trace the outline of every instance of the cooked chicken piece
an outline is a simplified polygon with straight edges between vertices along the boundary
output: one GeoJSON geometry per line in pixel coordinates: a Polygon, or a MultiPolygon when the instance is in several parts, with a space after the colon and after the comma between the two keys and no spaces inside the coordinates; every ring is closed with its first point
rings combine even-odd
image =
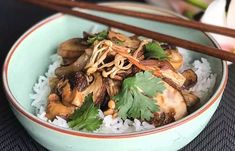
{"type": "Polygon", "coordinates": [[[182,118],[187,115],[187,109],[186,104],[184,98],[180,92],[165,82],[164,81],[165,91],[164,89],[163,93],[158,93],[155,98],[156,102],[159,106],[160,110],[159,114],[161,114],[163,111],[165,114],[174,113],[174,119],[177,120],[178,120],[182,118]]]}
{"type": "Polygon", "coordinates": [[[71,89],[69,84],[67,83],[65,87],[63,88],[62,99],[62,103],[66,106],[71,106],[75,105],[77,107],[81,107],[82,103],[83,105],[84,99],[84,95],[83,97],[82,92],[78,91],[77,88],[71,89]]]}
{"type": "Polygon", "coordinates": [[[60,95],[62,99],[62,103],[66,106],[71,106],[76,105],[74,106],[80,107],[84,100],[84,99],[82,96],[81,91],[83,91],[88,85],[88,78],[84,73],[80,72],[70,73],[69,75],[62,78],[61,78],[56,87],[57,91],[55,92],[60,95]]]}
{"type": "Polygon", "coordinates": [[[71,90],[70,82],[69,84],[68,80],[66,80],[65,85],[62,89],[62,96],[61,94],[62,98],[62,103],[67,106],[71,106],[71,103],[74,97],[74,93],[72,89],[71,90]]]}
{"type": "Polygon", "coordinates": [[[78,72],[69,76],[68,75],[69,79],[63,80],[62,78],[62,81],[58,83],[57,89],[58,94],[61,94],[62,100],[61,100],[64,105],[67,106],[72,106],[81,107],[85,99],[85,95],[86,96],[91,93],[93,94],[93,99],[96,104],[100,104],[103,100],[105,96],[106,92],[106,88],[105,83],[100,73],[95,73],[93,82],[88,86],[88,82],[84,75],[83,74],[78,72]],[[70,83],[69,81],[70,79],[70,83]]]}
{"type": "Polygon", "coordinates": [[[128,37],[122,34],[114,32],[115,31],[109,31],[108,36],[109,39],[114,41],[117,40],[123,43],[122,44],[122,45],[129,48],[136,49],[139,47],[140,41],[137,37],[128,37]]]}
{"type": "Polygon", "coordinates": [[[165,51],[167,55],[169,58],[169,62],[175,69],[176,70],[177,70],[182,66],[183,62],[183,57],[177,50],[169,49],[165,51]]]}
{"type": "Polygon", "coordinates": [[[81,41],[84,39],[78,38],[72,38],[74,39],[70,39],[66,41],[61,44],[60,45],[57,51],[58,55],[59,55],[64,58],[76,58],[80,56],[84,53],[85,49],[86,49],[90,46],[82,44],[81,41]]]}
{"type": "Polygon", "coordinates": [[[63,105],[60,101],[60,99],[58,95],[54,93],[50,94],[48,98],[48,102],[46,112],[46,117],[51,120],[55,118],[56,116],[60,116],[66,118],[70,116],[74,111],[75,107],[67,107],[63,105]]]}
{"type": "Polygon", "coordinates": [[[197,76],[195,72],[191,69],[190,69],[183,71],[182,75],[184,76],[186,80],[185,79],[184,86],[187,90],[188,89],[194,86],[197,82],[197,76]]]}
{"type": "Polygon", "coordinates": [[[191,92],[183,91],[181,91],[187,106],[188,110],[191,111],[197,108],[200,104],[200,98],[195,95],[191,92]]]}
{"type": "Polygon", "coordinates": [[[81,91],[80,93],[78,90],[75,90],[75,95],[71,103],[72,104],[76,106],[77,107],[81,107],[84,101],[85,100],[83,95],[81,91]]]}

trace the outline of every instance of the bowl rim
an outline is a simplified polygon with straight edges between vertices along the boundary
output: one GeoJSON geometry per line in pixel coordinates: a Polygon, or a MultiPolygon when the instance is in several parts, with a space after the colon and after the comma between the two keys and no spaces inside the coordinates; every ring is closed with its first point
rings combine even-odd
{"type": "MultiPolygon", "coordinates": [[[[9,86],[8,81],[8,66],[12,57],[14,53],[18,47],[28,36],[41,27],[65,15],[61,13],[57,13],[54,15],[52,15],[44,19],[37,23],[25,32],[14,44],[8,53],[3,66],[3,80],[4,90],[9,102],[17,111],[28,119],[35,123],[39,124],[41,126],[60,133],[76,136],[98,139],[110,139],[129,138],[145,136],[162,132],[175,128],[180,125],[184,124],[200,115],[208,109],[216,102],[217,102],[218,98],[222,96],[224,90],[228,79],[228,69],[227,62],[221,60],[222,64],[222,79],[219,86],[215,92],[205,104],[193,113],[177,121],[170,124],[149,130],[142,131],[138,132],[127,133],[121,134],[108,134],[88,133],[62,128],[51,124],[42,120],[31,113],[27,112],[18,102],[12,93],[9,86]]],[[[124,3],[126,7],[139,7],[153,10],[154,11],[159,11],[165,13],[169,15],[173,15],[179,17],[184,18],[183,16],[174,13],[170,11],[166,10],[153,6],[146,5],[146,4],[118,2],[109,2],[107,3],[102,3],[102,4],[111,6],[115,4],[124,5],[124,3]]],[[[217,42],[209,35],[203,32],[211,41],[216,47],[220,48],[217,42]]]]}

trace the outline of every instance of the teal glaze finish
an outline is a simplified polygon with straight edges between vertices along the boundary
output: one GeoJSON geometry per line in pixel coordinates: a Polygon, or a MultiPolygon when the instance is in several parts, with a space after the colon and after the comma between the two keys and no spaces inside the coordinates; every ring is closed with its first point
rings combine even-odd
{"type": "Polygon", "coordinates": [[[68,135],[53,131],[42,126],[30,120],[18,112],[14,108],[13,110],[16,116],[20,122],[25,128],[30,135],[38,142],[45,147],[50,150],[57,151],[77,151],[75,150],[82,151],[111,151],[109,150],[116,151],[175,151],[181,148],[193,140],[204,128],[213,114],[217,107],[220,101],[218,101],[200,116],[193,120],[185,124],[169,130],[151,135],[137,137],[135,138],[109,139],[102,139],[84,138],[76,136],[68,135]]]}
{"type": "MultiPolygon", "coordinates": [[[[227,78],[227,66],[225,62],[205,55],[188,51],[183,51],[194,59],[198,59],[204,57],[208,59],[212,67],[212,71],[217,74],[217,82],[213,94],[208,95],[209,101],[204,100],[205,104],[195,112],[181,120],[166,126],[162,127],[150,132],[149,131],[134,133],[139,135],[120,135],[110,138],[105,138],[107,135],[102,134],[96,135],[100,138],[94,137],[77,136],[68,130],[60,129],[64,131],[55,130],[56,126],[52,126],[52,128],[48,128],[48,124],[38,119],[34,116],[29,95],[32,91],[32,87],[37,80],[39,76],[45,73],[49,64],[49,56],[56,52],[58,44],[69,38],[78,37],[82,36],[82,31],[90,31],[95,25],[98,31],[105,29],[105,26],[86,20],[65,15],[57,14],[36,25],[18,40],[9,53],[7,60],[11,58],[9,63],[6,61],[4,68],[3,82],[11,104],[12,109],[20,122],[31,136],[38,142],[49,150],[62,151],[72,151],[76,150],[83,151],[107,151],[105,150],[120,151],[173,151],[181,148],[194,139],[204,128],[217,108],[221,98],[227,78]],[[14,51],[13,55],[10,54],[14,51]]],[[[95,12],[95,14],[127,23],[131,23],[137,26],[168,34],[210,46],[215,46],[210,38],[201,32],[181,27],[139,19],[103,13],[95,12]]],[[[153,7],[138,4],[120,3],[110,3],[105,5],[138,10],[154,13],[168,15],[172,15],[172,13],[153,7]]]]}

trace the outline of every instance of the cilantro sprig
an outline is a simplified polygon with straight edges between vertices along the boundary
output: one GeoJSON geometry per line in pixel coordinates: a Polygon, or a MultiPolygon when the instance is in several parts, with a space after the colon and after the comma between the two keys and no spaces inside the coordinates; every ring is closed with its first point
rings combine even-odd
{"type": "Polygon", "coordinates": [[[105,30],[101,32],[100,32],[89,37],[88,38],[87,43],[89,44],[93,44],[96,40],[101,41],[107,38],[108,34],[108,32],[109,31],[105,30]]]}
{"type": "Polygon", "coordinates": [[[153,113],[159,110],[158,106],[157,106],[155,101],[153,98],[158,92],[161,93],[165,88],[163,84],[161,79],[154,76],[153,76],[151,72],[145,71],[147,72],[141,72],[137,73],[134,77],[132,77],[125,79],[123,83],[121,92],[120,92],[115,96],[113,98],[116,102],[117,106],[118,114],[122,119],[131,118],[135,118],[148,121],[153,117],[153,113]]]}
{"type": "Polygon", "coordinates": [[[155,42],[151,42],[145,45],[145,56],[147,57],[156,58],[154,59],[164,60],[168,59],[168,57],[163,49],[160,45],[161,44],[159,44],[155,42]]]}
{"type": "Polygon", "coordinates": [[[70,118],[70,120],[68,123],[69,127],[75,130],[80,130],[93,131],[99,128],[102,123],[102,121],[98,116],[98,107],[95,106],[92,99],[92,95],[90,94],[87,96],[86,96],[84,104],[80,107],[82,108],[77,109],[70,118]]]}
{"type": "Polygon", "coordinates": [[[118,45],[122,45],[120,46],[124,45],[124,43],[125,41],[118,40],[114,40],[113,42],[118,45]]]}

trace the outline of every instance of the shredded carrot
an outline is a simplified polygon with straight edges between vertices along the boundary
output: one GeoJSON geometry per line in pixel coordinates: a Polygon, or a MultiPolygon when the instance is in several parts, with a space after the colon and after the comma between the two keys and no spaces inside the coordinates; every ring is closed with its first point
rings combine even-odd
{"type": "Polygon", "coordinates": [[[155,70],[153,73],[153,75],[155,75],[157,77],[161,77],[162,76],[160,71],[159,70],[155,70]]]}
{"type": "Polygon", "coordinates": [[[115,51],[122,56],[127,58],[131,63],[135,65],[140,69],[146,71],[146,70],[150,71],[154,71],[153,74],[158,77],[159,77],[161,76],[160,69],[155,67],[146,66],[140,63],[139,60],[127,53],[127,52],[116,49],[113,51],[115,51]]]}

